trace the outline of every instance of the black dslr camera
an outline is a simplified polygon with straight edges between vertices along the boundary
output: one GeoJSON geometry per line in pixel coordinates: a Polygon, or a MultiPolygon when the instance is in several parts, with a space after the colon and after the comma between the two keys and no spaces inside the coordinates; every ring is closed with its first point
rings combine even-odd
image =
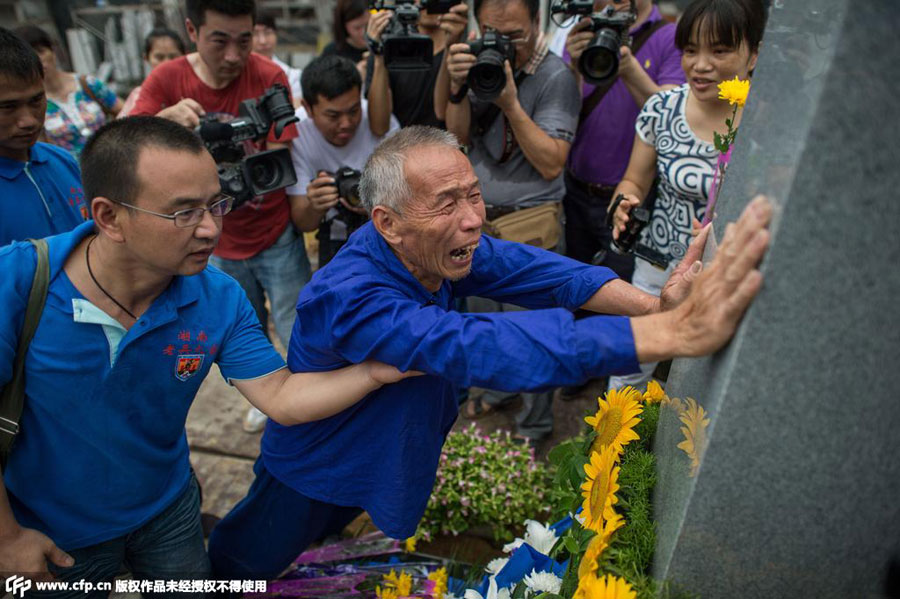
{"type": "Polygon", "coordinates": [[[296,183],[296,176],[292,163],[289,149],[285,148],[246,155],[245,142],[264,139],[274,123],[276,137],[280,135],[285,127],[298,121],[286,89],[277,83],[258,98],[245,100],[240,105],[238,118],[227,122],[220,122],[215,115],[208,115],[201,118],[197,132],[216,162],[222,191],[235,198],[234,207],[240,206],[253,198],[296,183]]]}
{"type": "Polygon", "coordinates": [[[415,0],[394,0],[391,4],[386,0],[370,0],[370,8],[377,10],[392,10],[394,14],[382,34],[381,46],[386,68],[390,71],[414,71],[431,69],[433,58],[433,46],[431,38],[427,35],[419,33],[416,27],[419,16],[419,9],[415,4],[415,0]]]}
{"type": "MultiPolygon", "coordinates": [[[[668,267],[669,259],[659,251],[641,244],[637,243],[641,233],[646,225],[650,222],[651,212],[647,208],[636,207],[631,210],[628,221],[625,226],[625,230],[620,233],[617,239],[613,239],[610,244],[610,248],[616,253],[622,255],[632,254],[645,260],[658,268],[664,270],[668,267]]],[[[613,217],[619,205],[625,198],[623,194],[618,194],[611,203],[606,219],[606,227],[613,228],[613,217]]]]}
{"type": "Polygon", "coordinates": [[[621,46],[631,44],[629,30],[637,18],[635,2],[631,0],[629,12],[618,12],[611,5],[598,12],[593,11],[593,0],[557,0],[551,7],[551,14],[564,14],[570,16],[589,15],[592,23],[588,29],[595,34],[578,61],[579,70],[587,81],[593,84],[601,84],[616,76],[618,70],[621,46]]]}
{"type": "Polygon", "coordinates": [[[508,37],[490,29],[481,38],[468,43],[471,53],[477,57],[467,76],[467,83],[469,87],[478,98],[487,101],[491,101],[499,95],[506,85],[506,78],[504,64],[506,60],[510,60],[510,64],[514,69],[516,52],[514,46],[508,37]]]}
{"type": "MultiPolygon", "coordinates": [[[[337,187],[339,197],[344,199],[347,203],[355,208],[362,207],[362,202],[359,193],[359,184],[361,175],[360,171],[348,166],[342,166],[334,173],[335,185],[337,187]]],[[[356,229],[366,222],[367,217],[349,210],[339,201],[335,206],[339,214],[340,218],[347,226],[348,232],[356,229]]]]}

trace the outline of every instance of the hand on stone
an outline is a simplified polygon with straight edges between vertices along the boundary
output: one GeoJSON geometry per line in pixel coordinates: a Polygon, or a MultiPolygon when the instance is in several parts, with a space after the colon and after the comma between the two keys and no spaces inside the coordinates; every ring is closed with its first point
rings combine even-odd
{"type": "Polygon", "coordinates": [[[60,567],[71,567],[75,563],[72,557],[57,547],[49,537],[35,530],[16,526],[14,530],[0,536],[0,572],[23,575],[35,581],[53,580],[53,576],[49,573],[47,566],[48,561],[60,567]]]}
{"type": "Polygon", "coordinates": [[[673,309],[682,303],[688,296],[693,284],[703,269],[702,256],[711,227],[708,225],[700,230],[695,238],[691,243],[686,253],[681,261],[671,274],[661,291],[660,298],[660,311],[666,311],[673,309]]]}
{"type": "Polygon", "coordinates": [[[772,206],[764,196],[757,196],[744,210],[738,222],[729,224],[715,257],[705,270],[698,275],[687,298],[670,313],[672,317],[672,332],[675,338],[674,353],[680,356],[697,356],[706,355],[718,350],[731,338],[741,318],[762,285],[762,275],[756,267],[766,251],[770,236],[767,229],[772,213],[772,206]]]}

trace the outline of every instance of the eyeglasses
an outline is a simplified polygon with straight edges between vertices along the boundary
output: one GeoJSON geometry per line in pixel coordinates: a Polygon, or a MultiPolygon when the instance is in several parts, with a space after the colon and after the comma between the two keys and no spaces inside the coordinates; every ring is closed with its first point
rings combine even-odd
{"type": "Polygon", "coordinates": [[[214,217],[222,217],[231,211],[234,202],[234,198],[225,194],[221,194],[217,200],[207,207],[200,207],[181,210],[175,212],[171,214],[165,214],[156,212],[141,208],[125,202],[117,201],[116,203],[138,211],[143,212],[174,221],[175,227],[184,228],[195,226],[203,220],[204,213],[208,211],[214,217]]]}
{"type": "Polygon", "coordinates": [[[529,42],[533,36],[533,31],[529,32],[527,36],[523,36],[522,34],[510,35],[504,34],[501,32],[486,25],[484,28],[485,33],[489,31],[493,31],[500,35],[505,35],[513,45],[521,45],[525,44],[529,42]]]}

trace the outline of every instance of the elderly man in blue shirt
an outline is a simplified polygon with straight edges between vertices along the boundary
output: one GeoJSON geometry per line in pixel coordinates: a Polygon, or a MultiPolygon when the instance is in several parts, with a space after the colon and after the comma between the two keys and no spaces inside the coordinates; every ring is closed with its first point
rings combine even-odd
{"type": "Polygon", "coordinates": [[[639,361],[708,354],[725,344],[762,282],[756,266],[768,242],[769,203],[756,199],[726,235],[715,259],[702,275],[699,259],[709,230],[703,230],[658,300],[617,279],[610,269],[590,266],[534,247],[493,239],[480,233],[485,211],[478,180],[452,134],[427,127],[409,127],[380,145],[367,162],[359,190],[372,218],[301,292],[287,365],[294,371],[329,370],[371,358],[427,375],[384,386],[343,411],[315,422],[291,426],[268,423],[254,482],[247,495],[212,533],[209,550],[215,574],[230,577],[274,577],[314,539],[337,532],[363,508],[386,534],[399,539],[413,535],[432,488],[442,445],[457,415],[456,387],[473,385],[516,391],[575,384],[589,377],[637,371],[639,361]],[[530,308],[527,312],[476,314],[454,312],[454,299],[477,295],[530,308]],[[575,321],[571,312],[579,307],[604,314],[575,321]]]}

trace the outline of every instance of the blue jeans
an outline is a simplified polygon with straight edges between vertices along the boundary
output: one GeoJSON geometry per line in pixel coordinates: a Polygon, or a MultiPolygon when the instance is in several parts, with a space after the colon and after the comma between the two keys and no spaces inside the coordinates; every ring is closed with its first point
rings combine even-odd
{"type": "Polygon", "coordinates": [[[246,293],[262,325],[264,332],[268,330],[268,314],[265,307],[265,294],[269,297],[275,329],[284,347],[288,347],[296,312],[296,308],[299,292],[311,278],[311,269],[305,248],[303,236],[297,232],[293,225],[289,224],[273,245],[252,257],[242,260],[230,260],[215,256],[211,256],[210,263],[236,279],[246,293]]]}
{"type": "MultiPolygon", "coordinates": [[[[71,568],[61,568],[49,563],[50,570],[58,580],[74,582],[82,579],[93,582],[112,581],[125,570],[130,571],[135,580],[197,580],[210,578],[210,564],[205,550],[200,515],[199,485],[193,475],[185,492],[156,517],[129,534],[90,546],[68,551],[76,562],[71,568]]],[[[108,597],[108,591],[94,591],[86,594],[82,591],[71,590],[63,592],[31,592],[27,596],[43,599],[96,599],[108,597]]],[[[202,597],[203,593],[171,593],[142,593],[146,597],[173,598],[188,599],[192,597],[202,597]]]]}
{"type": "Polygon", "coordinates": [[[337,534],[361,512],[361,508],[334,505],[308,498],[280,482],[267,471],[259,457],[254,467],[256,477],[247,494],[214,528],[209,538],[209,554],[216,579],[274,579],[314,541],[330,535],[337,534]]]}

